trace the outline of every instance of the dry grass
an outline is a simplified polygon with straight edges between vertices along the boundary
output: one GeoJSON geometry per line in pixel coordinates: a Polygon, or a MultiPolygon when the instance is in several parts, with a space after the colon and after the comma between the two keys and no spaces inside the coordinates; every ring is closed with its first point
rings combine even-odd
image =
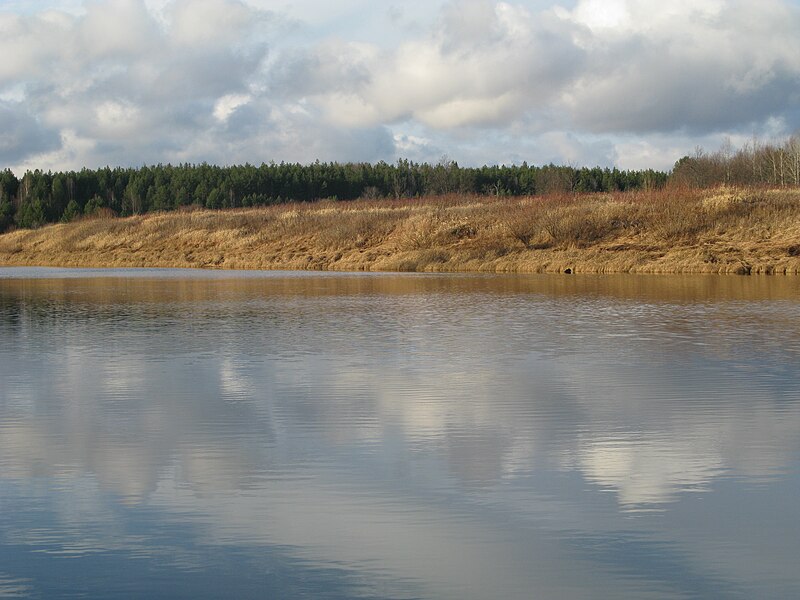
{"type": "Polygon", "coordinates": [[[13,232],[0,236],[0,265],[195,267],[206,268],[438,271],[625,272],[800,273],[800,191],[721,188],[707,191],[673,190],[606,195],[566,195],[505,199],[454,196],[416,200],[372,200],[282,205],[268,208],[221,211],[198,210],[151,214],[123,219],[96,219],[13,232]]]}

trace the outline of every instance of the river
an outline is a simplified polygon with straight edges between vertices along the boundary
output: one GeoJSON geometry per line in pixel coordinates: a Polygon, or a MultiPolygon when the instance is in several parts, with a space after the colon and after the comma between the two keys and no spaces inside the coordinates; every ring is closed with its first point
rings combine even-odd
{"type": "Polygon", "coordinates": [[[0,597],[344,598],[800,598],[800,277],[357,274],[167,270],[82,270],[0,268],[0,597]]]}

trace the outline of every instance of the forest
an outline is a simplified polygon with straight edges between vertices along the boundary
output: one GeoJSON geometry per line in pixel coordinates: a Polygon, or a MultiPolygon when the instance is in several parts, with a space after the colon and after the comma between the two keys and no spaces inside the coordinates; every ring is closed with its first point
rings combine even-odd
{"type": "Polygon", "coordinates": [[[793,136],[780,143],[763,144],[755,140],[737,150],[728,142],[711,154],[699,149],[677,161],[672,172],[546,165],[528,165],[464,167],[444,158],[435,165],[404,160],[394,163],[276,163],[222,167],[206,164],[159,165],[136,168],[109,167],[63,172],[28,171],[19,179],[9,168],[0,172],[0,232],[93,216],[124,216],[196,206],[211,209],[262,206],[294,201],[413,198],[451,194],[480,194],[490,196],[529,196],[553,194],[610,192],[661,188],[665,186],[704,188],[720,185],[800,187],[800,136],[793,136]]]}
{"type": "Polygon", "coordinates": [[[206,164],[160,165],[137,168],[109,168],[63,172],[28,171],[19,179],[8,168],[0,173],[0,232],[15,228],[34,228],[47,223],[71,221],[79,217],[104,214],[122,216],[172,210],[193,205],[212,209],[263,206],[293,201],[306,202],[324,199],[341,200],[391,198],[412,198],[450,194],[480,194],[496,196],[522,196],[560,192],[597,192],[662,187],[668,174],[652,170],[636,171],[602,168],[577,168],[566,166],[485,166],[478,168],[462,168],[455,162],[443,160],[435,165],[401,160],[396,163],[315,163],[308,165],[281,163],[224,167],[206,164]]]}

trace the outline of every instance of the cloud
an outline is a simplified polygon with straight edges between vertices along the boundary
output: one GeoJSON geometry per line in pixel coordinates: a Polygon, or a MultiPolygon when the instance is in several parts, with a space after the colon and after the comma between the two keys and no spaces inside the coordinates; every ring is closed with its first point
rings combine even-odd
{"type": "Polygon", "coordinates": [[[52,168],[151,163],[189,157],[193,160],[379,160],[442,150],[463,164],[554,161],[641,167],[645,155],[655,161],[645,166],[667,168],[698,144],[740,134],[786,135],[800,127],[800,9],[788,0],[769,0],[757,4],[734,0],[656,2],[652,0],[580,0],[568,9],[549,2],[465,0],[387,7],[356,0],[325,7],[309,0],[288,7],[270,0],[149,0],[69,1],[36,4],[7,3],[0,15],[0,52],[11,59],[0,63],[0,99],[26,107],[18,130],[40,131],[28,141],[7,141],[2,160],[10,166],[52,168]]]}
{"type": "Polygon", "coordinates": [[[213,113],[215,118],[219,121],[226,122],[229,118],[239,107],[247,105],[252,100],[252,96],[245,94],[231,94],[220,97],[215,104],[213,113]]]}
{"type": "Polygon", "coordinates": [[[7,156],[9,161],[31,158],[37,149],[55,162],[54,167],[106,164],[110,159],[125,164],[167,160],[170,148],[191,146],[193,137],[214,126],[220,105],[232,97],[246,95],[259,74],[268,46],[257,31],[269,24],[270,14],[232,0],[209,0],[199,3],[175,2],[167,7],[163,24],[138,0],[115,0],[111,2],[87,2],[81,15],[52,11],[27,16],[2,15],[0,22],[12,35],[4,36],[0,44],[6,55],[20,57],[0,67],[0,85],[22,89],[23,102],[43,128],[57,131],[76,144],[65,152],[52,153],[54,144],[28,144],[30,151],[7,156]],[[75,157],[66,164],[57,164],[71,154],[75,157]]]}
{"type": "Polygon", "coordinates": [[[586,28],[580,42],[591,58],[584,73],[565,92],[565,105],[576,127],[601,132],[647,133],[686,130],[701,134],[729,129],[746,129],[762,123],[771,116],[791,113],[800,95],[800,41],[796,35],[800,22],[800,11],[788,4],[774,1],[764,4],[717,0],[701,2],[656,3],[642,0],[617,0],[610,11],[602,12],[597,0],[584,0],[566,18],[586,28]]]}
{"type": "Polygon", "coordinates": [[[207,161],[220,164],[239,164],[247,162],[309,162],[309,156],[324,161],[364,161],[393,160],[395,148],[391,132],[384,126],[345,127],[327,122],[314,107],[303,102],[293,103],[277,103],[263,97],[250,97],[249,101],[238,104],[242,98],[223,98],[223,103],[215,108],[214,124],[206,127],[192,138],[189,143],[165,154],[171,162],[194,162],[207,161]],[[237,104],[224,119],[218,119],[231,104],[237,104]]]}
{"type": "Polygon", "coordinates": [[[270,87],[273,94],[280,97],[292,98],[308,96],[320,96],[350,93],[354,89],[368,84],[372,76],[371,72],[380,62],[379,49],[373,45],[333,40],[318,43],[313,49],[304,49],[286,52],[270,71],[270,87]]]}
{"type": "Polygon", "coordinates": [[[169,14],[170,36],[173,42],[180,45],[195,46],[220,46],[237,45],[250,33],[254,23],[265,19],[267,13],[259,13],[238,0],[178,0],[170,6],[169,14]]]}
{"type": "Polygon", "coordinates": [[[800,95],[800,42],[795,34],[800,26],[798,10],[777,2],[765,7],[731,2],[673,3],[659,7],[648,1],[618,1],[606,11],[606,3],[581,2],[572,13],[558,11],[533,14],[517,6],[502,3],[464,2],[447,4],[436,28],[428,35],[407,42],[389,54],[374,52],[375,62],[362,61],[359,81],[344,79],[346,92],[331,93],[318,99],[331,118],[347,123],[412,119],[434,129],[473,127],[507,129],[514,121],[549,111],[557,128],[598,134],[705,133],[759,128],[774,115],[785,115],[792,128],[799,125],[794,108],[800,95]]]}
{"type": "Polygon", "coordinates": [[[0,161],[13,164],[31,156],[56,149],[60,144],[60,137],[57,130],[43,126],[36,117],[28,112],[24,106],[18,103],[12,103],[0,102],[0,161]]]}
{"type": "MultiPolygon", "coordinates": [[[[582,62],[580,52],[570,40],[559,31],[560,22],[551,18],[535,18],[524,9],[500,3],[463,1],[446,5],[436,25],[429,33],[407,41],[391,51],[347,45],[347,51],[335,52],[339,85],[335,86],[332,93],[323,92],[312,97],[331,119],[346,124],[388,123],[412,119],[434,129],[476,126],[502,126],[527,111],[542,106],[576,70],[582,62]]],[[[310,63],[326,63],[317,53],[310,63]]],[[[331,55],[325,47],[315,49],[326,57],[331,55]]],[[[314,80],[315,72],[308,72],[309,79],[314,80]]]]}

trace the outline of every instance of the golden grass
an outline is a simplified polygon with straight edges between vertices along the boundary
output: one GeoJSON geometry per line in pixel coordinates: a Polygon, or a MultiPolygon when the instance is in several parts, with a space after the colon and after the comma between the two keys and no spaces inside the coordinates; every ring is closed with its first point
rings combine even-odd
{"type": "Polygon", "coordinates": [[[201,210],[151,214],[121,219],[105,218],[12,232],[0,236],[0,264],[93,267],[186,267],[244,269],[300,269],[420,271],[720,273],[800,273],[800,191],[720,188],[706,191],[680,190],[593,195],[556,195],[524,198],[444,197],[414,200],[371,200],[283,205],[265,208],[218,211],[201,210]]]}

